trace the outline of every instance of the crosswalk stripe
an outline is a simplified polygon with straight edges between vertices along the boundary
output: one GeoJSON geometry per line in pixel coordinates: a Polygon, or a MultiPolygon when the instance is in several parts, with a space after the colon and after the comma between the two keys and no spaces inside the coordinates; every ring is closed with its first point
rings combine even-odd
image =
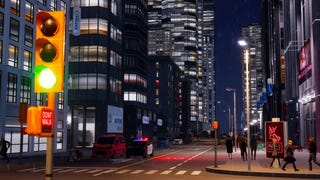
{"type": "Polygon", "coordinates": [[[172,172],[171,170],[166,170],[160,173],[161,174],[168,174],[172,172]]]}
{"type": "Polygon", "coordinates": [[[157,170],[151,170],[145,173],[146,174],[154,174],[159,171],[157,170]]]}
{"type": "Polygon", "coordinates": [[[60,168],[57,168],[53,169],[53,172],[60,171],[62,169],[60,168]]]}
{"type": "Polygon", "coordinates": [[[73,171],[73,173],[78,173],[90,170],[88,169],[81,169],[79,170],[73,171]]]}
{"type": "Polygon", "coordinates": [[[123,174],[130,171],[131,170],[125,169],[124,170],[118,171],[117,170],[116,174],[123,174]]]}
{"type": "Polygon", "coordinates": [[[60,171],[58,172],[60,173],[64,173],[69,172],[75,170],[74,168],[69,168],[71,169],[67,169],[60,171]]]}
{"type": "Polygon", "coordinates": [[[95,176],[99,176],[103,174],[106,174],[116,171],[112,169],[109,170],[103,171],[99,173],[92,175],[95,176]]]}
{"type": "Polygon", "coordinates": [[[190,174],[193,175],[198,175],[202,172],[200,171],[194,171],[190,174]]]}
{"type": "Polygon", "coordinates": [[[134,171],[133,171],[129,174],[138,174],[144,171],[145,170],[136,170],[134,171]]]}
{"type": "Polygon", "coordinates": [[[94,169],[92,170],[91,170],[85,173],[95,173],[103,170],[99,169],[94,169]]]}
{"type": "Polygon", "coordinates": [[[179,171],[174,175],[182,175],[186,173],[188,171],[182,170],[180,171],[179,171]]]}
{"type": "Polygon", "coordinates": [[[19,170],[16,172],[25,172],[35,170],[37,168],[28,168],[30,169],[25,169],[19,170]]]}
{"type": "Polygon", "coordinates": [[[43,168],[39,168],[41,169],[37,169],[30,171],[33,172],[38,172],[46,170],[43,168]]]}

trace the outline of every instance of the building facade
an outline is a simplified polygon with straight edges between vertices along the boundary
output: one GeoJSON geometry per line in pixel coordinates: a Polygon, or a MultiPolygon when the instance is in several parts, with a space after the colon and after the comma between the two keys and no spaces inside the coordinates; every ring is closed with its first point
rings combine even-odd
{"type": "Polygon", "coordinates": [[[123,133],[123,72],[123,63],[122,38],[123,34],[122,30],[123,24],[123,1],[109,0],[77,1],[75,0],[71,2],[71,12],[80,11],[81,17],[75,20],[73,15],[70,22],[76,25],[75,21],[80,24],[79,34],[71,33],[70,38],[69,79],[69,86],[68,91],[69,95],[68,106],[69,104],[68,121],[68,143],[70,148],[75,147],[90,147],[98,136],[107,133],[123,133]]]}
{"type": "MultiPolygon", "coordinates": [[[[46,93],[34,93],[33,71],[35,63],[36,15],[40,10],[51,11],[64,11],[67,20],[69,16],[69,1],[65,0],[50,1],[36,0],[13,0],[9,1],[5,0],[0,0],[0,61],[1,91],[0,100],[1,98],[0,111],[0,136],[11,142],[11,146],[7,153],[20,153],[20,145],[22,148],[22,153],[32,154],[45,153],[46,149],[47,138],[40,138],[36,136],[29,136],[26,134],[22,134],[22,127],[26,127],[26,122],[20,121],[19,110],[21,104],[25,104],[30,107],[38,105],[47,106],[46,97],[46,93]]],[[[53,144],[53,148],[55,152],[60,151],[65,151],[67,146],[66,111],[67,113],[67,86],[64,86],[64,93],[56,93],[55,98],[55,128],[53,144]]],[[[66,28],[69,28],[67,23],[66,28]]],[[[67,47],[68,42],[65,43],[67,47]]]]}

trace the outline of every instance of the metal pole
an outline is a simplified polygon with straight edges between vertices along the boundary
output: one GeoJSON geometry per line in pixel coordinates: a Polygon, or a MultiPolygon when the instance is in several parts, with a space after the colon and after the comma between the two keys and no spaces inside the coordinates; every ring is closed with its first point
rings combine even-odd
{"type": "Polygon", "coordinates": [[[249,53],[247,48],[245,51],[244,57],[245,55],[246,72],[245,71],[246,75],[246,109],[247,133],[247,137],[248,153],[247,152],[248,160],[248,171],[252,170],[251,169],[251,155],[250,138],[250,112],[249,92],[249,53]]]}
{"type": "MultiPolygon", "coordinates": [[[[52,175],[53,163],[53,137],[48,137],[47,140],[47,145],[46,158],[46,162],[45,179],[48,180],[52,180],[53,174],[52,175]]],[[[55,93],[49,92],[48,95],[48,108],[52,108],[55,113],[55,93]]]]}
{"type": "Polygon", "coordinates": [[[234,121],[233,126],[234,124],[234,136],[235,148],[235,152],[237,152],[237,130],[236,115],[236,89],[232,90],[234,91],[234,118],[233,116],[234,121]]]}
{"type": "Polygon", "coordinates": [[[217,140],[218,142],[217,133],[217,129],[215,129],[215,167],[219,167],[217,165],[217,140]]]}

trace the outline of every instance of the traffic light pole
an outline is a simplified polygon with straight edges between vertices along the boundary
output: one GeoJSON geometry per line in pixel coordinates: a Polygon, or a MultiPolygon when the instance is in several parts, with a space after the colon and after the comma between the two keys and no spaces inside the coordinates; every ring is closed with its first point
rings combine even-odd
{"type": "MultiPolygon", "coordinates": [[[[48,180],[52,180],[53,174],[52,175],[53,163],[53,136],[49,137],[47,137],[47,145],[46,158],[46,162],[45,179],[48,180]]],[[[55,93],[53,92],[49,92],[48,95],[48,108],[51,108],[55,113],[55,93]]]]}

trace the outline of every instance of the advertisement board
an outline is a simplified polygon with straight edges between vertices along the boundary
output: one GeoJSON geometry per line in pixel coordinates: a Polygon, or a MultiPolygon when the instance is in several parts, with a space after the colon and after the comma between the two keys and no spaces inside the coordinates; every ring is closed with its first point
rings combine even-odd
{"type": "Polygon", "coordinates": [[[277,139],[278,146],[277,147],[278,154],[280,158],[284,158],[284,153],[285,139],[286,139],[284,135],[285,135],[285,123],[280,121],[281,122],[266,122],[265,125],[265,138],[266,156],[269,158],[273,157],[272,156],[272,149],[273,151],[272,140],[273,138],[277,139]]]}
{"type": "Polygon", "coordinates": [[[108,105],[108,111],[107,109],[108,114],[107,119],[107,132],[110,133],[123,133],[123,108],[114,106],[108,105]]]}

